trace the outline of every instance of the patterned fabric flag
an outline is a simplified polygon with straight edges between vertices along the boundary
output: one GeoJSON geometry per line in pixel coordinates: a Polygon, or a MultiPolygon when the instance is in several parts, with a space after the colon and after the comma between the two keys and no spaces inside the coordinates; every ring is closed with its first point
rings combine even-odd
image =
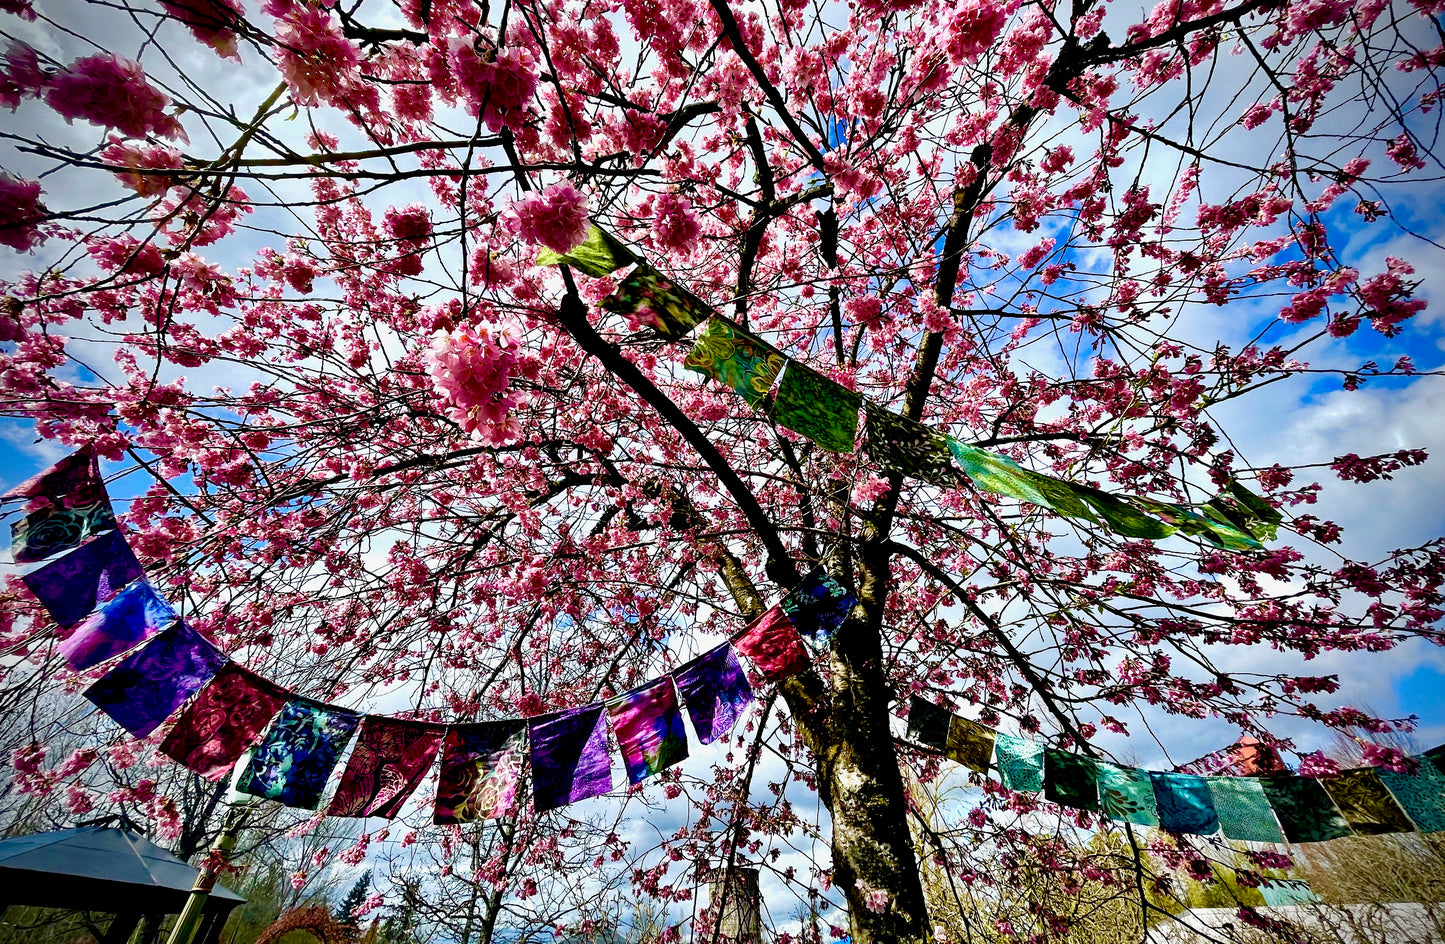
{"type": "Polygon", "coordinates": [[[784,372],[769,414],[775,423],[804,436],[825,449],[846,453],[854,451],[858,422],[858,412],[862,405],[862,396],[796,361],[789,360],[784,372]]]}
{"type": "Polygon", "coordinates": [[[1414,831],[1414,826],[1387,789],[1382,779],[1373,767],[1343,770],[1339,775],[1320,781],[1354,832],[1361,835],[1370,835],[1414,831]]]}
{"type": "Polygon", "coordinates": [[[714,315],[708,321],[684,361],[684,367],[703,373],[739,394],[752,406],[756,406],[766,397],[784,362],[783,356],[765,342],[740,327],[714,315]]]}
{"type": "Polygon", "coordinates": [[[1250,777],[1206,777],[1219,822],[1225,837],[1233,840],[1272,843],[1281,843],[1285,841],[1268,799],[1258,779],[1250,777]]]}
{"type": "Polygon", "coordinates": [[[237,790],[277,801],[291,807],[313,810],[317,807],[329,777],[362,717],[358,713],[302,698],[294,698],[283,706],[237,783],[237,790]]]}
{"type": "Polygon", "coordinates": [[[1163,539],[1175,533],[1175,528],[1145,513],[1133,503],[1089,486],[1071,484],[1074,494],[1092,509],[1096,518],[1116,533],[1129,538],[1152,540],[1163,539]]]}
{"type": "Polygon", "coordinates": [[[1294,843],[1326,841],[1351,835],[1351,830],[1318,780],[1288,774],[1257,778],[1277,817],[1287,840],[1294,843]]]}
{"type": "Polygon", "coordinates": [[[907,730],[909,739],[940,752],[946,748],[951,728],[952,713],[946,709],[916,695],[911,695],[907,730]]]}
{"type": "Polygon", "coordinates": [[[1430,763],[1428,758],[1419,757],[1420,765],[1414,773],[1405,773],[1379,769],[1378,773],[1382,781],[1419,830],[1426,833],[1445,832],[1445,776],[1430,763]]]}
{"type": "Polygon", "coordinates": [[[1424,757],[1428,759],[1441,773],[1445,773],[1445,745],[1440,745],[1425,752],[1424,757]]]}
{"type": "Polygon", "coordinates": [[[959,474],[953,466],[948,441],[945,435],[922,424],[866,401],[864,407],[866,422],[862,447],[865,454],[883,470],[899,473],[941,487],[953,487],[959,483],[959,474]]]}
{"type": "Polygon", "coordinates": [[[725,643],[670,672],[685,705],[700,743],[707,744],[727,736],[742,713],[754,699],[753,691],[731,645],[725,643]]]}
{"type": "Polygon", "coordinates": [[[1186,535],[1201,537],[1213,544],[1226,550],[1237,552],[1261,549],[1261,543],[1250,534],[1223,520],[1212,519],[1177,504],[1161,502],[1142,497],[1133,497],[1129,500],[1143,511],[1159,518],[1173,529],[1186,535]]]}
{"type": "Polygon", "coordinates": [[[286,693],[276,685],[235,663],[227,663],[181,714],[160,747],[161,751],[203,777],[217,781],[226,775],[248,747],[256,741],[287,699],[286,693]]]}
{"type": "Polygon", "coordinates": [[[685,759],[688,755],[687,737],[673,682],[670,676],[665,676],[607,701],[607,712],[619,745],[630,782],[635,784],[685,759]]]}
{"type": "Polygon", "coordinates": [[[116,530],[101,535],[22,577],[25,584],[49,612],[53,620],[61,627],[71,626],[92,612],[98,604],[105,602],[127,585],[143,576],[143,571],[121,532],[116,530]]]}
{"type": "Polygon", "coordinates": [[[1160,822],[1154,792],[1153,783],[1148,771],[1101,762],[1098,766],[1098,783],[1100,810],[1111,819],[1143,826],[1158,826],[1160,822]]]}
{"type": "Polygon", "coordinates": [[[646,264],[638,266],[601,305],[602,309],[625,316],[634,330],[649,328],[662,337],[675,340],[680,339],[713,313],[707,305],[646,264]]]}
{"type": "Polygon", "coordinates": [[[1300,879],[1265,879],[1258,888],[1267,907],[1283,907],[1319,903],[1323,900],[1311,889],[1307,881],[1300,879]]]}
{"type": "Polygon", "coordinates": [[[65,504],[31,512],[11,524],[11,556],[16,564],[36,562],[79,545],[88,537],[116,529],[118,525],[108,499],[102,499],[88,504],[65,504]]]}
{"type": "Polygon", "coordinates": [[[581,244],[564,254],[559,254],[545,247],[540,250],[535,263],[540,266],[567,264],[593,277],[603,277],[618,269],[635,261],[638,257],[612,235],[596,226],[591,226],[581,244]]]}
{"type": "Polygon", "coordinates": [[[49,468],[4,493],[0,501],[25,500],[27,510],[37,510],[47,507],[69,507],[89,504],[106,499],[107,495],[99,470],[98,459],[91,445],[86,445],[49,468]]]}
{"type": "Polygon", "coordinates": [[[613,788],[602,703],[590,705],[539,716],[529,719],[529,736],[533,782],[533,802],[535,811],[539,813],[607,793],[613,788]]]}
{"type": "Polygon", "coordinates": [[[1083,810],[1099,810],[1098,774],[1096,762],[1090,758],[1061,750],[1049,749],[1044,753],[1044,792],[1047,799],[1062,806],[1083,810]]]}
{"type": "Polygon", "coordinates": [[[1040,743],[998,731],[995,743],[995,760],[1000,772],[1000,778],[1004,785],[1012,790],[1037,792],[1043,790],[1044,774],[1043,760],[1044,748],[1040,743]]]}
{"type": "Polygon", "coordinates": [[[132,583],[77,625],[71,633],[57,648],[73,670],[80,672],[106,661],[130,649],[155,635],[177,619],[177,615],[168,603],[158,595],[146,580],[142,579],[132,583]]]}
{"type": "Polygon", "coordinates": [[[1219,823],[1208,781],[1196,775],[1172,772],[1149,772],[1153,783],[1160,827],[1170,832],[1209,836],[1219,829],[1219,823]]]}
{"type": "Polygon", "coordinates": [[[783,610],[788,615],[798,632],[815,641],[828,638],[841,626],[858,600],[820,566],[812,571],[779,602],[783,610]]]}
{"type": "Polygon", "coordinates": [[[174,713],[184,701],[204,686],[227,662],[226,657],[207,640],[183,622],[179,622],[121,661],[84,693],[87,698],[138,739],[145,737],[174,713]]]}
{"type": "Polygon", "coordinates": [[[457,725],[448,730],[444,743],[433,821],[440,825],[455,824],[477,820],[504,817],[514,810],[521,778],[526,726],[520,718],[499,721],[457,725]]]}
{"type": "Polygon", "coordinates": [[[950,759],[980,773],[987,773],[994,746],[994,736],[993,732],[971,720],[953,715],[949,726],[945,752],[950,759]]]}
{"type": "Polygon", "coordinates": [[[362,720],[355,747],[344,770],[340,784],[327,809],[327,815],[361,817],[376,816],[390,819],[395,816],[429,771],[435,758],[445,730],[444,726],[425,722],[368,715],[362,720]]]}
{"type": "Polygon", "coordinates": [[[733,644],[737,651],[748,657],[760,674],[767,680],[774,681],[800,673],[809,667],[809,658],[798,632],[780,605],[775,605],[749,624],[733,644]]]}

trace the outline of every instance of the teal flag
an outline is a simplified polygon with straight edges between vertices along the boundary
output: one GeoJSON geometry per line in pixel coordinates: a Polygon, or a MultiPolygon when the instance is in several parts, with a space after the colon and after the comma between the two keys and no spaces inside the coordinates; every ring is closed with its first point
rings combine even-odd
{"type": "Polygon", "coordinates": [[[1100,762],[1097,766],[1100,810],[1111,819],[1143,826],[1159,826],[1159,820],[1152,782],[1147,771],[1100,762]]]}
{"type": "Polygon", "coordinates": [[[1307,881],[1300,879],[1265,879],[1259,888],[1261,894],[1267,907],[1281,907],[1320,903],[1322,899],[1311,889],[1307,881]]]}
{"type": "Polygon", "coordinates": [[[825,449],[846,453],[854,450],[862,397],[833,380],[791,359],[785,367],[770,414],[775,423],[806,437],[825,449]]]}
{"type": "Polygon", "coordinates": [[[1045,751],[1041,743],[998,731],[995,742],[995,760],[1000,772],[1000,778],[1005,787],[1017,791],[1037,792],[1043,790],[1044,776],[1043,756],[1045,751]]]}
{"type": "Polygon", "coordinates": [[[1379,769],[1378,774],[1381,780],[1418,829],[1426,833],[1445,832],[1445,776],[1431,764],[1428,758],[1419,757],[1420,766],[1412,774],[1379,769]]]}
{"type": "Polygon", "coordinates": [[[1153,783],[1161,828],[1171,832],[1198,835],[1210,835],[1218,830],[1219,823],[1207,780],[1195,775],[1171,772],[1149,772],[1153,783]]]}
{"type": "Polygon", "coordinates": [[[1074,809],[1096,811],[1100,809],[1097,763],[1090,758],[1060,750],[1050,749],[1045,751],[1044,776],[1044,790],[1047,800],[1074,809]]]}
{"type": "Polygon", "coordinates": [[[1258,778],[1288,840],[1296,843],[1325,841],[1352,835],[1352,830],[1318,780],[1287,774],[1258,778]]]}
{"type": "Polygon", "coordinates": [[[593,277],[602,277],[637,260],[637,256],[618,240],[598,227],[592,226],[581,244],[564,254],[559,254],[545,247],[539,251],[536,261],[536,265],[547,266],[563,264],[569,265],[593,277]]]}
{"type": "Polygon", "coordinates": [[[784,362],[783,356],[769,345],[746,330],[715,315],[708,321],[684,361],[684,368],[700,372],[740,394],[751,405],[756,406],[766,397],[784,362]]]}
{"type": "Polygon", "coordinates": [[[1226,838],[1243,841],[1273,843],[1282,843],[1284,839],[1271,806],[1260,783],[1256,778],[1219,776],[1206,778],[1219,822],[1226,838]]]}

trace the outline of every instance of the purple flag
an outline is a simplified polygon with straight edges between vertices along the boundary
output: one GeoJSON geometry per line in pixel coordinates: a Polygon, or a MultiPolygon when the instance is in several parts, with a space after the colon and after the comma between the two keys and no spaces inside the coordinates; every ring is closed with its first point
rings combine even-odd
{"type": "Polygon", "coordinates": [[[684,701],[700,742],[707,745],[728,734],[741,714],[753,700],[754,696],[745,674],[730,644],[725,643],[672,671],[671,675],[684,701]]]}
{"type": "Polygon", "coordinates": [[[128,584],[142,577],[143,571],[121,532],[117,530],[107,532],[80,546],[61,557],[23,576],[24,583],[49,612],[53,620],[61,627],[71,626],[92,612],[97,605],[108,600],[128,584]]]}
{"type": "Polygon", "coordinates": [[[124,659],[85,692],[85,696],[135,737],[144,738],[174,713],[186,699],[203,687],[229,661],[211,643],[183,622],[179,622],[124,659]]]}
{"type": "Polygon", "coordinates": [[[358,738],[335,794],[327,810],[329,816],[365,816],[394,817],[431,768],[445,731],[444,726],[425,722],[368,715],[362,721],[358,738]]]}
{"type": "Polygon", "coordinates": [[[529,736],[534,785],[534,810],[542,812],[606,793],[613,788],[602,703],[529,718],[529,736]]]}
{"type": "Polygon", "coordinates": [[[666,675],[643,686],[618,696],[607,703],[607,711],[619,743],[630,782],[635,784],[688,757],[687,738],[672,679],[666,675]]]}
{"type": "Polygon", "coordinates": [[[72,669],[80,672],[106,661],[130,649],[155,635],[177,619],[177,615],[168,603],[160,597],[146,580],[140,579],[129,585],[101,607],[79,623],[58,648],[72,669]]]}

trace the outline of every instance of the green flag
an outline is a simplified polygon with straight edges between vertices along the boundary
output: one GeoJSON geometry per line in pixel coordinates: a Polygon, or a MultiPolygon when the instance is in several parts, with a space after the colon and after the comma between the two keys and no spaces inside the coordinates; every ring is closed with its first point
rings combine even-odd
{"type": "Polygon", "coordinates": [[[536,259],[536,265],[546,266],[567,264],[593,277],[603,277],[639,258],[614,237],[597,227],[592,226],[581,244],[564,254],[559,254],[545,247],[540,250],[536,259]]]}

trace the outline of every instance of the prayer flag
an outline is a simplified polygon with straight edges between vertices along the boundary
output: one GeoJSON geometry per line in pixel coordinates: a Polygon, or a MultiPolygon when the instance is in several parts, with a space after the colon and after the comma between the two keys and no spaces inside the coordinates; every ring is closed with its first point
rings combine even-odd
{"type": "Polygon", "coordinates": [[[725,643],[672,671],[671,675],[684,702],[700,743],[707,744],[728,735],[739,717],[755,697],[731,644],[725,643]]]}
{"type": "Polygon", "coordinates": [[[533,794],[534,809],[539,813],[606,793],[613,789],[602,703],[590,705],[539,716],[529,719],[529,736],[534,785],[533,794]]]}
{"type": "Polygon", "coordinates": [[[644,263],[636,268],[601,305],[602,309],[625,316],[633,329],[650,328],[659,336],[674,340],[681,339],[712,313],[710,307],[644,263]]]}
{"type": "Polygon", "coordinates": [[[1426,833],[1445,832],[1445,775],[1435,768],[1426,757],[1418,757],[1419,767],[1412,773],[1390,771],[1382,768],[1378,770],[1379,777],[1419,830],[1426,833]]]}
{"type": "Polygon", "coordinates": [[[796,629],[780,605],[775,605],[748,625],[740,636],[732,642],[734,647],[748,658],[765,679],[775,681],[802,672],[809,667],[809,658],[796,629]]]}
{"type": "Polygon", "coordinates": [[[608,715],[617,738],[630,782],[635,784],[685,759],[688,755],[687,737],[672,679],[668,675],[611,699],[606,704],[608,715]]]}
{"type": "Polygon", "coordinates": [[[806,437],[825,449],[846,453],[854,451],[858,421],[858,412],[862,405],[861,395],[796,361],[788,360],[769,414],[775,423],[806,437]]]}
{"type": "Polygon", "coordinates": [[[155,635],[177,619],[177,615],[168,603],[160,597],[146,580],[140,579],[127,586],[97,610],[81,621],[57,648],[74,671],[81,672],[121,654],[155,635]]]}
{"type": "Polygon", "coordinates": [[[1138,539],[1157,540],[1165,538],[1175,533],[1175,528],[1145,513],[1135,504],[1090,486],[1067,483],[1078,498],[1090,507],[1097,519],[1115,532],[1123,536],[1138,539]]]}
{"type": "Polygon", "coordinates": [[[882,469],[914,478],[941,487],[953,487],[959,483],[959,473],[953,466],[947,438],[944,434],[906,417],[865,400],[864,409],[866,421],[862,448],[865,454],[882,469]]]}
{"type": "Polygon", "coordinates": [[[1143,826],[1158,826],[1160,822],[1154,792],[1153,783],[1148,771],[1101,762],[1097,765],[1100,811],[1111,819],[1143,826]]]}
{"type": "Polygon", "coordinates": [[[48,611],[57,625],[67,628],[79,621],[127,585],[143,576],[142,569],[119,529],[104,533],[22,577],[25,584],[48,611]]]}
{"type": "Polygon", "coordinates": [[[83,505],[57,506],[30,512],[11,524],[11,556],[16,564],[36,562],[80,545],[87,537],[117,529],[117,521],[107,498],[83,505]]]}
{"type": "Polygon", "coordinates": [[[1226,550],[1237,552],[1260,549],[1262,544],[1249,533],[1220,518],[1210,518],[1177,504],[1161,502],[1143,497],[1131,497],[1130,501],[1144,511],[1159,518],[1172,528],[1186,535],[1201,537],[1213,544],[1226,550]]]}
{"type": "Polygon", "coordinates": [[[87,444],[47,469],[4,493],[0,501],[27,500],[26,509],[31,511],[49,507],[66,507],[83,506],[108,499],[99,470],[98,459],[91,444],[87,444]]]}
{"type": "Polygon", "coordinates": [[[1259,782],[1277,817],[1287,840],[1295,843],[1324,841],[1351,835],[1352,831],[1318,780],[1286,774],[1259,778],[1259,782]]]}
{"type": "Polygon", "coordinates": [[[301,698],[294,698],[283,706],[237,782],[237,790],[277,801],[291,807],[314,810],[318,805],[329,777],[362,717],[359,713],[301,698]]]}
{"type": "Polygon", "coordinates": [[[327,809],[328,815],[339,816],[393,818],[430,770],[444,734],[444,726],[427,722],[368,715],[362,719],[356,743],[343,773],[341,781],[327,809]]]}
{"type": "Polygon", "coordinates": [[[994,736],[993,732],[971,720],[954,715],[950,722],[945,750],[946,755],[952,760],[980,773],[987,773],[994,746],[994,736]]]}
{"type": "Polygon", "coordinates": [[[1284,907],[1319,903],[1323,900],[1311,889],[1307,881],[1300,879],[1271,879],[1264,879],[1259,889],[1267,907],[1284,907]]]}
{"type": "Polygon", "coordinates": [[[540,266],[567,264],[593,277],[603,277],[637,259],[636,255],[617,239],[597,226],[590,226],[583,242],[566,253],[560,254],[544,247],[538,253],[536,264],[540,266]]]}
{"type": "Polygon", "coordinates": [[[445,738],[433,821],[440,825],[503,817],[514,811],[517,791],[520,784],[526,724],[520,718],[498,721],[456,725],[449,729],[445,738]]]}
{"type": "Polygon", "coordinates": [[[917,743],[941,752],[946,748],[949,736],[952,714],[946,709],[916,695],[911,695],[908,722],[908,737],[917,743]]]}
{"type": "Polygon", "coordinates": [[[208,779],[217,780],[225,776],[248,747],[254,743],[287,699],[285,692],[277,686],[235,663],[227,663],[180,715],[160,747],[161,751],[193,771],[208,779]]]}
{"type": "Polygon", "coordinates": [[[1099,811],[1098,775],[1096,762],[1090,758],[1061,750],[1049,749],[1044,753],[1044,791],[1047,799],[1060,805],[1075,809],[1099,811]]]}
{"type": "Polygon", "coordinates": [[[766,397],[784,362],[783,356],[769,345],[744,329],[714,315],[708,321],[684,361],[685,368],[700,372],[740,394],[751,405],[756,406],[766,397]]]}
{"type": "Polygon", "coordinates": [[[1321,783],[1355,834],[1366,835],[1415,831],[1412,823],[1391,795],[1374,767],[1345,770],[1336,776],[1321,780],[1321,783]]]}
{"type": "Polygon", "coordinates": [[[1000,771],[1000,778],[1004,786],[1012,790],[1037,792],[1043,789],[1044,775],[1043,757],[1045,748],[1038,742],[1004,733],[998,731],[995,742],[995,761],[1000,771]]]}
{"type": "Polygon", "coordinates": [[[1269,801],[1258,779],[1251,777],[1214,776],[1206,778],[1219,823],[1226,838],[1242,841],[1274,843],[1283,843],[1284,839],[1269,801]]]}
{"type": "Polygon", "coordinates": [[[84,696],[137,738],[144,738],[174,713],[184,701],[205,685],[227,661],[226,657],[196,631],[183,622],[178,622],[121,661],[85,692],[84,696]]]}
{"type": "Polygon", "coordinates": [[[1210,835],[1218,830],[1219,824],[1208,782],[1205,778],[1190,774],[1171,772],[1149,772],[1153,783],[1160,827],[1170,832],[1200,835],[1210,835]]]}
{"type": "Polygon", "coordinates": [[[820,634],[825,638],[830,637],[843,623],[858,600],[820,566],[811,572],[781,600],[780,605],[791,620],[795,629],[804,636],[817,641],[820,634]]]}

